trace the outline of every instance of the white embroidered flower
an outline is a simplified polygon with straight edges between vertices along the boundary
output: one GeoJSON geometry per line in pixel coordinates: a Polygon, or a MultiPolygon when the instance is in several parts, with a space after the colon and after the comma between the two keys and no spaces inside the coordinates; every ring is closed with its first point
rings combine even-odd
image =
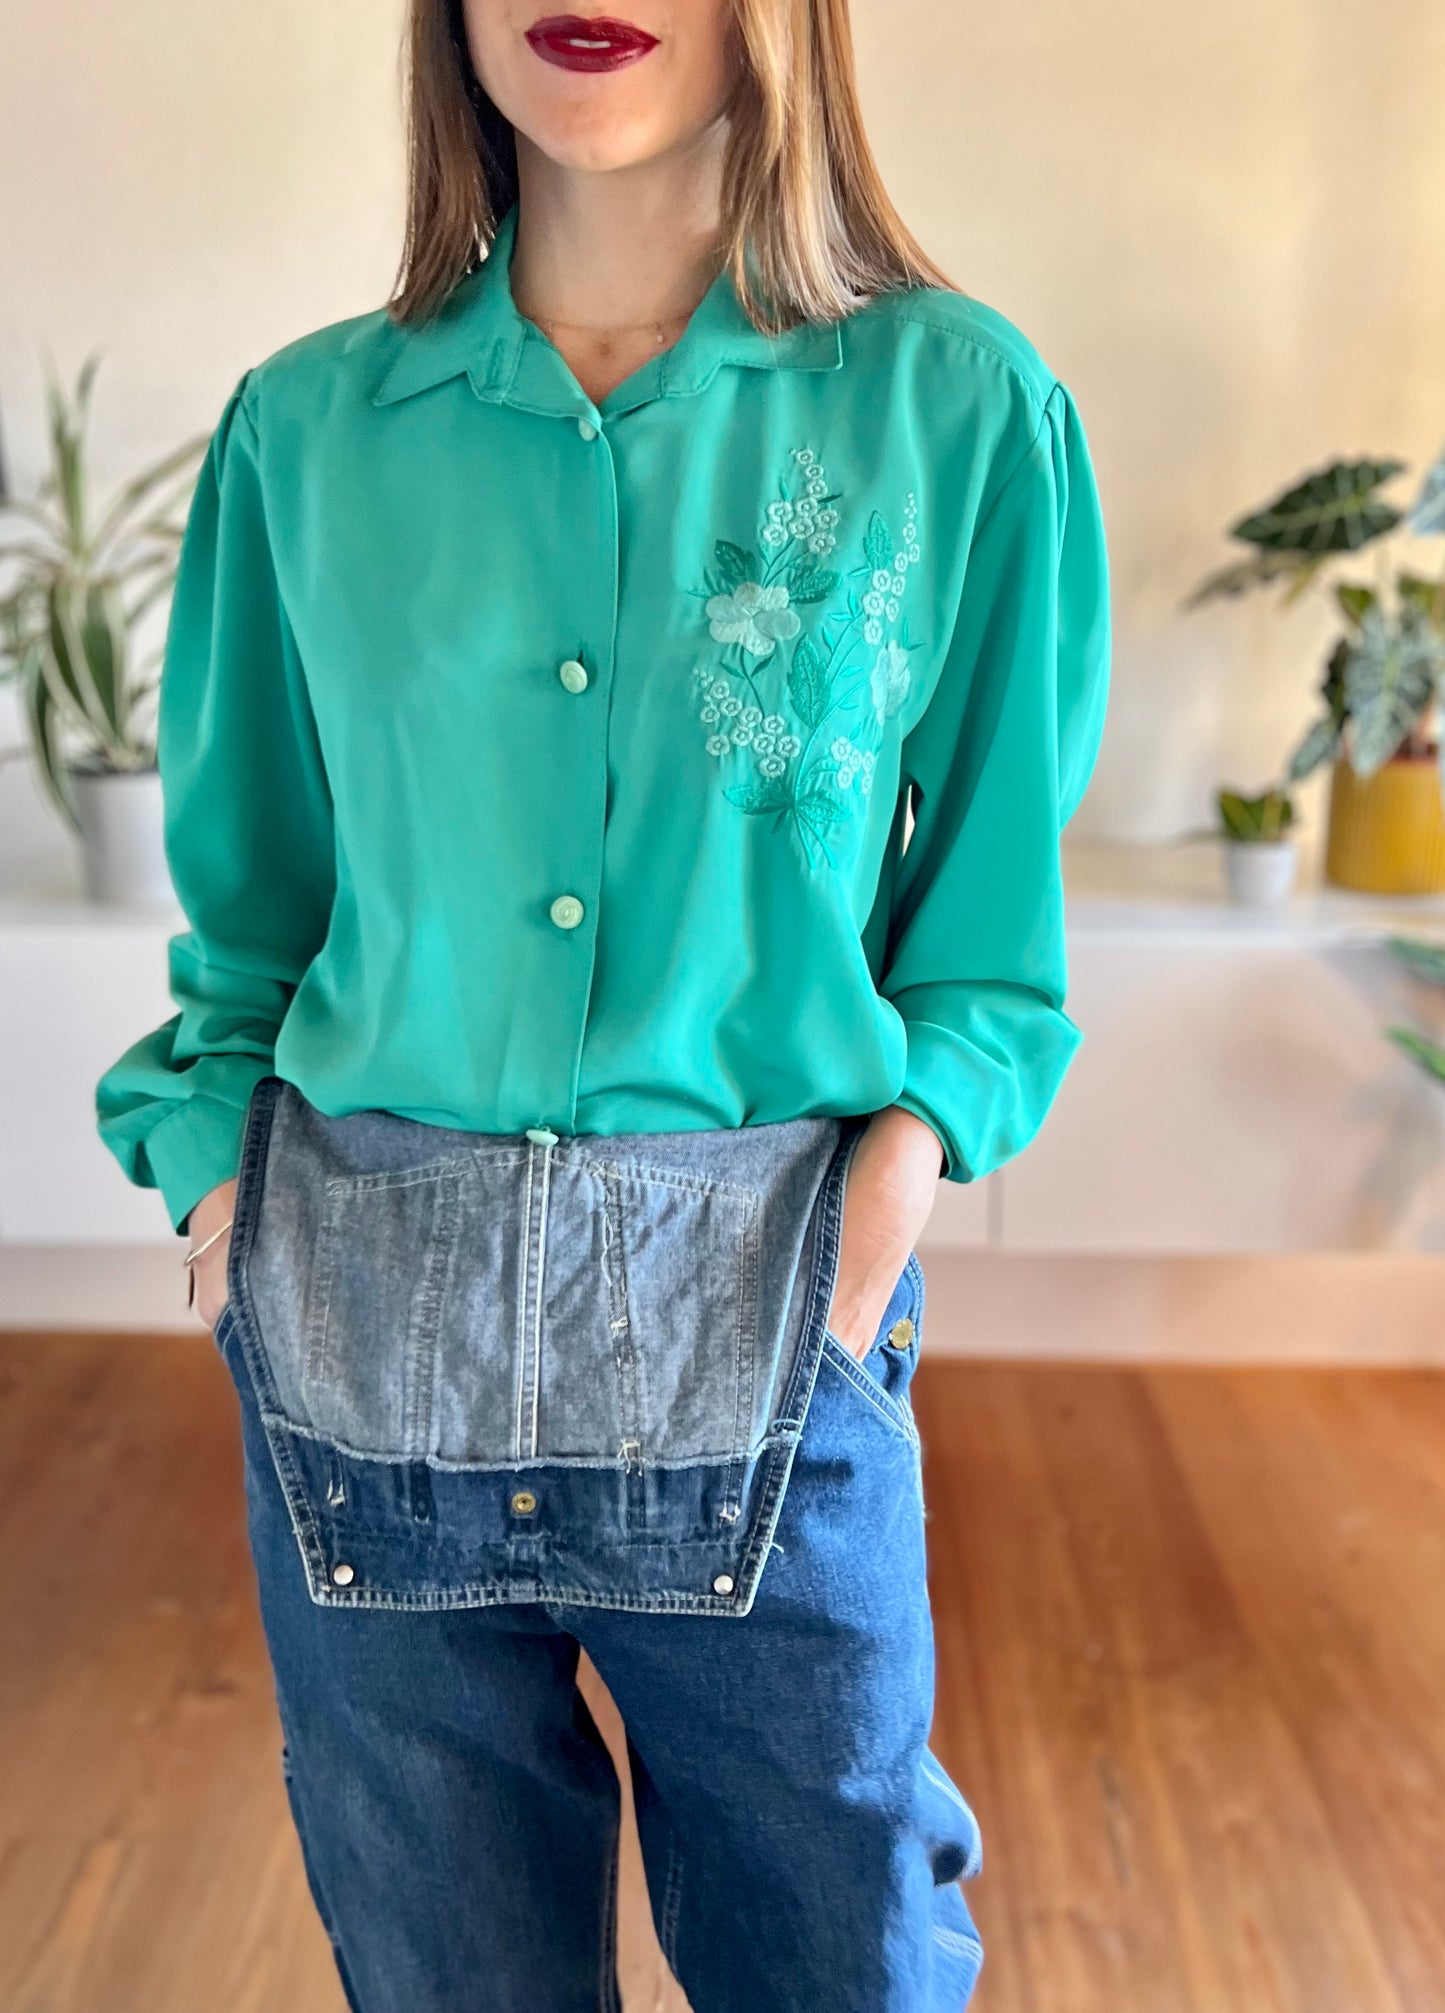
{"type": "Polygon", "coordinates": [[[760,772],[764,777],[771,778],[779,777],[785,773],[786,763],[778,756],[774,754],[765,756],[759,761],[758,766],[760,772]]]}
{"type": "Polygon", "coordinates": [[[752,746],[759,755],[770,755],[774,753],[776,748],[776,736],[764,731],[755,731],[752,738],[752,746]]]}
{"type": "Polygon", "coordinates": [[[891,596],[885,603],[884,614],[887,621],[891,623],[897,620],[899,612],[899,601],[891,596]]]}
{"type": "Polygon", "coordinates": [[[819,499],[825,496],[827,491],[826,479],[820,475],[816,475],[810,479],[808,486],[808,494],[811,498],[819,499]]]}
{"type": "Polygon", "coordinates": [[[901,596],[905,590],[906,584],[904,571],[900,569],[893,577],[891,585],[893,596],[901,596]]]}
{"type": "Polygon", "coordinates": [[[717,705],[711,701],[702,707],[699,717],[706,724],[712,724],[717,722],[721,716],[717,705]]]}
{"type": "Polygon", "coordinates": [[[871,793],[872,781],[872,773],[865,772],[859,779],[859,790],[862,795],[866,796],[871,793]]]}
{"type": "Polygon", "coordinates": [[[808,550],[817,556],[825,556],[833,550],[837,541],[831,532],[821,531],[808,540],[808,550]]]}
{"type": "Polygon", "coordinates": [[[901,577],[906,571],[908,563],[906,552],[901,550],[894,554],[892,563],[895,580],[895,592],[902,592],[901,577]]]}
{"type": "Polygon", "coordinates": [[[871,690],[876,714],[880,721],[888,718],[897,712],[907,694],[909,683],[909,653],[891,639],[879,650],[871,676],[871,690]]]}
{"type": "Polygon", "coordinates": [[[806,447],[802,447],[792,450],[792,457],[804,469],[810,468],[815,464],[816,458],[814,451],[806,447]]]}
{"type": "Polygon", "coordinates": [[[734,745],[740,747],[751,745],[754,734],[753,728],[739,721],[732,726],[730,739],[734,745]]]}
{"type": "Polygon", "coordinates": [[[722,756],[728,753],[731,747],[730,736],[720,733],[709,735],[705,744],[707,753],[716,756],[722,756]]]}
{"type": "Polygon", "coordinates": [[[892,575],[889,569],[880,569],[873,572],[871,578],[871,588],[878,593],[884,593],[888,591],[892,582],[892,575]]]}
{"type": "Polygon", "coordinates": [[[871,646],[879,644],[882,639],[882,621],[873,616],[864,624],[864,635],[865,643],[871,646]]]}
{"type": "Polygon", "coordinates": [[[777,742],[777,753],[784,758],[790,758],[799,754],[801,750],[801,742],[798,736],[791,734],[780,736],[777,742]]]}
{"type": "Polygon", "coordinates": [[[790,532],[778,525],[767,525],[762,532],[763,544],[776,548],[782,547],[789,542],[790,532]]]}
{"type": "Polygon", "coordinates": [[[780,735],[786,731],[787,723],[782,715],[775,713],[765,717],[762,724],[766,732],[774,736],[780,735]]]}
{"type": "Polygon", "coordinates": [[[721,678],[715,678],[709,687],[709,696],[716,701],[728,696],[731,689],[728,680],[721,678]]]}
{"type": "Polygon", "coordinates": [[[731,718],[737,715],[741,710],[743,701],[737,694],[730,694],[727,698],[720,702],[719,710],[724,717],[731,718]]]}
{"type": "Polygon", "coordinates": [[[910,564],[917,563],[921,557],[921,549],[916,542],[910,545],[908,555],[910,564]]]}
{"type": "Polygon", "coordinates": [[[853,751],[853,744],[847,736],[839,736],[834,739],[830,746],[830,753],[834,759],[840,762],[847,762],[853,751]]]}
{"type": "Polygon", "coordinates": [[[778,642],[792,639],[802,627],[798,615],[790,607],[787,587],[779,585],[764,587],[760,583],[744,581],[729,594],[712,596],[705,605],[713,639],[724,644],[737,644],[745,651],[762,659],[771,655],[778,642]]]}
{"type": "Polygon", "coordinates": [[[740,723],[751,728],[757,726],[761,721],[763,716],[758,706],[750,704],[745,706],[740,717],[740,723]]]}
{"type": "Polygon", "coordinates": [[[881,591],[873,589],[863,597],[863,607],[866,614],[877,617],[884,612],[885,598],[881,591]]]}

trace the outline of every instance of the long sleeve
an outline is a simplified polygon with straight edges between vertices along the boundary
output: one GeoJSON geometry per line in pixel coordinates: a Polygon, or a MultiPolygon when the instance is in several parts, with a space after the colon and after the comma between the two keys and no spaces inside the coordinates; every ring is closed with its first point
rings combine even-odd
{"type": "Polygon", "coordinates": [[[167,858],[189,929],[170,940],[169,983],[178,1013],[121,1055],[96,1086],[99,1133],[133,1183],[161,1189],[174,1228],[184,1231],[191,1208],[212,1186],[236,1174],[246,1111],[254,1084],[273,1067],[277,1035],[298,981],[325,937],[335,887],[331,800],[294,640],[279,593],[267,532],[255,418],[244,377],[225,407],[197,485],[183,542],[159,694],[158,741],[167,858]]]}
{"type": "Polygon", "coordinates": [[[964,1182],[984,1175],[1024,1148],[1040,1127],[1082,1037],[1064,1010],[1066,975],[1060,836],[1087,786],[1100,741],[1109,675],[1110,628],[1106,550],[1098,496],[1083,429],[1067,389],[1055,383],[1032,445],[985,506],[967,559],[958,621],[937,686],[903,745],[903,774],[912,787],[914,826],[893,880],[882,991],[906,1023],[907,1063],[900,1104],[932,1126],[944,1146],[946,1178],[964,1182]]]}

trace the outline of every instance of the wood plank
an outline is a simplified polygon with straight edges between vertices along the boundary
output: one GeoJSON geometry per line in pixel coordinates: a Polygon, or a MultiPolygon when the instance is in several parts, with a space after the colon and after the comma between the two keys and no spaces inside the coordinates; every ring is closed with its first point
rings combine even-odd
{"type": "MultiPolygon", "coordinates": [[[[989,1947],[978,2013],[1445,2013],[1445,1378],[1435,1373],[1113,1369],[926,1362],[919,1374],[939,1679],[935,1748],[980,1813],[987,1869],[969,1893],[989,1947]]],[[[8,1620],[0,1677],[0,2007],[21,2013],[342,2013],[329,1950],[310,1906],[277,1766],[279,1739],[245,1543],[233,1392],[206,1338],[0,1337],[0,1611],[8,1620]]],[[[628,2013],[682,2013],[645,1914],[645,1885],[633,1840],[625,1874],[628,2013]]],[[[590,1674],[588,1693],[615,1745],[621,1733],[590,1674]]]]}

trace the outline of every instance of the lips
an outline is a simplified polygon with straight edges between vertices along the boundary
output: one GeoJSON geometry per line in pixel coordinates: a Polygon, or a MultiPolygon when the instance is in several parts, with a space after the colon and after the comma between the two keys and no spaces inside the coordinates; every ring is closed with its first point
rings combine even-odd
{"type": "Polygon", "coordinates": [[[530,46],[544,61],[569,70],[596,73],[617,70],[641,59],[659,44],[657,38],[629,22],[611,17],[591,18],[565,15],[540,19],[525,33],[530,46]]]}

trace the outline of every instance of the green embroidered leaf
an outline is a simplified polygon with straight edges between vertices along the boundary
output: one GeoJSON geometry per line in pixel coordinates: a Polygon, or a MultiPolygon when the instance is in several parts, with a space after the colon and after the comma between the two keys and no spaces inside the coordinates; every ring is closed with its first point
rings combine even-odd
{"type": "Polygon", "coordinates": [[[840,576],[836,571],[800,563],[791,570],[788,581],[790,599],[793,604],[812,604],[826,599],[837,585],[840,576]]]}
{"type": "Polygon", "coordinates": [[[848,805],[830,790],[820,788],[809,791],[797,799],[795,809],[800,819],[820,834],[827,829],[847,820],[850,814],[848,805]]]}
{"type": "Polygon", "coordinates": [[[799,718],[808,729],[816,727],[828,709],[829,687],[823,659],[814,640],[803,635],[795,647],[788,682],[789,694],[799,718]]]}
{"type": "Polygon", "coordinates": [[[881,514],[875,511],[871,517],[865,538],[865,552],[871,571],[892,570],[894,547],[887,525],[881,514]]]}
{"type": "Polygon", "coordinates": [[[769,778],[760,781],[728,788],[724,793],[727,799],[747,814],[754,815],[791,808],[792,799],[784,778],[769,778]]]}
{"type": "Polygon", "coordinates": [[[746,581],[757,582],[760,576],[760,566],[756,555],[728,541],[718,540],[715,545],[715,560],[724,583],[730,589],[746,581]]]}

